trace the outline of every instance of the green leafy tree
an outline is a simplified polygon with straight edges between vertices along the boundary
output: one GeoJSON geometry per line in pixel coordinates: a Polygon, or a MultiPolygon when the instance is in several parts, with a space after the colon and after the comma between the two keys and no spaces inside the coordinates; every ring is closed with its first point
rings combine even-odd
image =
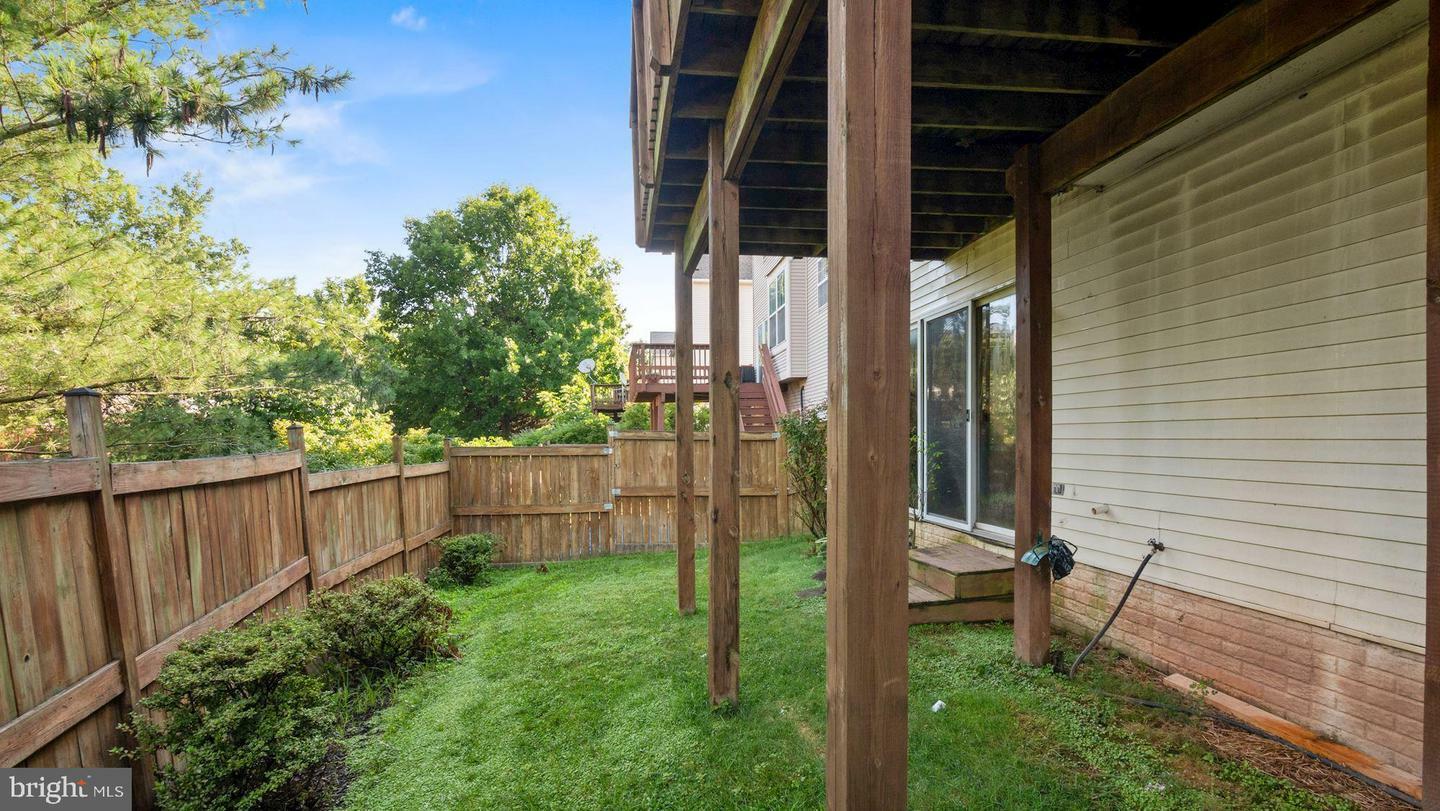
{"type": "Polygon", "coordinates": [[[378,292],[382,315],[395,333],[394,358],[399,368],[394,415],[403,426],[428,425],[444,433],[463,435],[507,435],[539,425],[549,415],[543,394],[584,383],[576,368],[583,358],[597,361],[596,377],[611,379],[618,374],[622,359],[623,315],[612,288],[619,264],[601,255],[592,236],[577,237],[553,203],[534,189],[494,185],[482,195],[461,201],[455,208],[406,222],[407,252],[398,255],[370,254],[367,276],[378,292]]]}

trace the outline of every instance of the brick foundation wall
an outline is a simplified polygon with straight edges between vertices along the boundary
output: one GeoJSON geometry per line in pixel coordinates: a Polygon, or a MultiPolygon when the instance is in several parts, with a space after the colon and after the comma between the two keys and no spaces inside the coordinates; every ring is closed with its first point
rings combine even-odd
{"type": "MultiPolygon", "coordinates": [[[[1103,643],[1163,670],[1205,680],[1224,691],[1419,776],[1422,734],[1423,655],[1149,582],[1142,578],[1103,643]]],[[[1056,583],[1052,596],[1054,625],[1084,634],[1093,634],[1104,622],[1126,587],[1130,574],[1119,574],[1080,564],[1069,577],[1056,583]]],[[[961,533],[922,522],[916,541],[922,546],[952,541],[977,542],[961,533]]]]}

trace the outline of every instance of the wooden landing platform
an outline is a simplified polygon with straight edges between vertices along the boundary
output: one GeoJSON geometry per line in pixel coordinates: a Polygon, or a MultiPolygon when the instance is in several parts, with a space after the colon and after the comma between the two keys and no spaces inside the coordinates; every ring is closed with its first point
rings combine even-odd
{"type": "Polygon", "coordinates": [[[909,550],[909,624],[1009,620],[1013,618],[1013,561],[1009,558],[969,545],[951,543],[943,546],[909,550]]]}

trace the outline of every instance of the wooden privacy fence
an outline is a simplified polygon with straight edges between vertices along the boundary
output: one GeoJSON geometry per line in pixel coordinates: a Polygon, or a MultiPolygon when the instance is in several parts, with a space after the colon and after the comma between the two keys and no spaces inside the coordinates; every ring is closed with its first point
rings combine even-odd
{"type": "MultiPolygon", "coordinates": [[[[444,462],[406,466],[398,437],[391,465],[311,474],[306,471],[303,434],[292,427],[289,452],[162,462],[110,464],[105,448],[97,394],[76,391],[66,396],[74,458],[0,464],[0,767],[118,766],[109,750],[125,743],[115,726],[156,680],[165,658],[185,641],[255,616],[303,606],[311,589],[349,589],[355,579],[427,572],[438,556],[434,541],[452,532],[494,532],[506,542],[499,562],[519,563],[672,548],[675,495],[674,434],[649,432],[612,434],[609,445],[532,448],[447,448],[444,462]]],[[[792,530],[783,441],[775,434],[745,434],[741,452],[742,540],[781,536],[792,530]]],[[[706,542],[709,477],[709,436],[696,436],[697,543],[706,542]]],[[[153,778],[148,764],[138,766],[137,797],[143,805],[153,778]]]]}
{"type": "MultiPolygon", "coordinates": [[[[540,562],[630,552],[674,549],[675,471],[675,434],[666,432],[612,432],[609,445],[524,448],[451,448],[449,460],[455,533],[491,532],[504,540],[501,563],[540,562]]],[[[788,480],[783,469],[784,445],[778,434],[741,434],[741,538],[747,540],[777,537],[792,532],[788,480]]],[[[708,542],[709,434],[695,437],[697,544],[708,542]]]]}
{"type": "MultiPolygon", "coordinates": [[[[450,532],[447,466],[443,464],[404,466],[398,440],[393,465],[310,475],[305,470],[302,434],[292,428],[290,451],[273,454],[146,463],[109,464],[104,446],[97,395],[82,392],[66,395],[74,458],[0,464],[0,767],[119,766],[109,749],[125,743],[115,728],[125,710],[146,693],[168,655],[184,641],[251,617],[303,606],[310,588],[349,588],[353,578],[426,571],[436,556],[429,542],[450,532]]],[[[137,798],[143,805],[152,779],[148,763],[137,769],[137,798]]]]}

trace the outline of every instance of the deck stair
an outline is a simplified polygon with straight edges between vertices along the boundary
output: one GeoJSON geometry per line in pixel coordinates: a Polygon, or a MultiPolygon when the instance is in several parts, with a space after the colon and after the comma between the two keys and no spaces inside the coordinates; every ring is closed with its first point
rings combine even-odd
{"type": "Polygon", "coordinates": [[[971,545],[951,542],[943,545],[909,550],[909,624],[1009,620],[1013,618],[1013,559],[971,545]]]}
{"type": "Polygon", "coordinates": [[[747,382],[741,384],[738,397],[743,430],[747,432],[769,433],[776,430],[776,415],[772,414],[763,386],[759,383],[747,382]]]}

